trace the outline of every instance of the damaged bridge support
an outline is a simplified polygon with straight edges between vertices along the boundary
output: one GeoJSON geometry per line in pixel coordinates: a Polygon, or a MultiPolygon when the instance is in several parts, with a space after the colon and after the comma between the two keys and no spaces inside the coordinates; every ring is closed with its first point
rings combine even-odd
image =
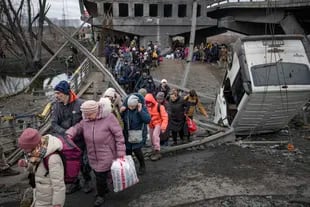
{"type": "Polygon", "coordinates": [[[284,19],[280,21],[280,24],[282,28],[283,29],[285,34],[303,34],[304,36],[305,32],[304,30],[301,26],[294,15],[290,13],[284,18],[284,19]]]}

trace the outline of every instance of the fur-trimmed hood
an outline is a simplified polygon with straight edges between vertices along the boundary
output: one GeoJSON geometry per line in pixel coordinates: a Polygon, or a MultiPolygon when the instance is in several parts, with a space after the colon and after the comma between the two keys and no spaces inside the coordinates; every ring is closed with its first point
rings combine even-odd
{"type": "Polygon", "coordinates": [[[100,98],[99,103],[98,101],[99,105],[98,119],[107,117],[112,111],[112,104],[109,98],[100,98]]]}

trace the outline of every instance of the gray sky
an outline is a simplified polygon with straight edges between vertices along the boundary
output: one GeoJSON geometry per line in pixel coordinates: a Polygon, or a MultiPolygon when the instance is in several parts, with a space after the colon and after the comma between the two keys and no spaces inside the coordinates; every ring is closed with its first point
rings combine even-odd
{"type": "Polygon", "coordinates": [[[63,14],[65,15],[66,19],[78,19],[80,18],[80,14],[79,1],[77,0],[48,0],[48,2],[51,6],[49,11],[47,15],[50,18],[57,18],[61,19],[63,18],[63,14]]]}

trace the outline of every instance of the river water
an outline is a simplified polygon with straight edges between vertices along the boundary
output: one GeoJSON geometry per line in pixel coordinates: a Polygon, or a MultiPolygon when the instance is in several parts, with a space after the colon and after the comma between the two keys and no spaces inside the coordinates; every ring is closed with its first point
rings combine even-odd
{"type": "MultiPolygon", "coordinates": [[[[28,86],[31,80],[31,78],[27,77],[22,78],[20,77],[16,77],[6,76],[4,77],[0,77],[0,97],[8,95],[13,94],[23,89],[28,86]]],[[[70,77],[65,73],[61,74],[47,78],[43,80],[43,84],[39,84],[40,86],[44,88],[34,88],[37,90],[44,90],[53,89],[56,85],[56,84],[62,80],[64,80],[69,81],[70,77]]]]}

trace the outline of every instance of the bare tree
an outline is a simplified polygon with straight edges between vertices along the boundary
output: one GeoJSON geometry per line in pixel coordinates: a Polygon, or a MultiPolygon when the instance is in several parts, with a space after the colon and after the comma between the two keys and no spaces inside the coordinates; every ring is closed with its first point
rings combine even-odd
{"type": "Polygon", "coordinates": [[[18,1],[10,0],[0,0],[0,14],[2,14],[0,17],[0,36],[2,37],[3,41],[2,45],[6,45],[6,49],[19,58],[24,61],[26,66],[25,69],[39,69],[41,64],[42,44],[43,30],[44,18],[49,8],[46,3],[46,0],[38,0],[38,11],[36,15],[33,15],[32,9],[31,0],[22,0],[18,1]],[[38,26],[37,35],[33,30],[33,25],[37,20],[38,26]],[[27,23],[25,25],[25,19],[27,23]],[[27,8],[25,13],[25,8],[27,8]]]}

